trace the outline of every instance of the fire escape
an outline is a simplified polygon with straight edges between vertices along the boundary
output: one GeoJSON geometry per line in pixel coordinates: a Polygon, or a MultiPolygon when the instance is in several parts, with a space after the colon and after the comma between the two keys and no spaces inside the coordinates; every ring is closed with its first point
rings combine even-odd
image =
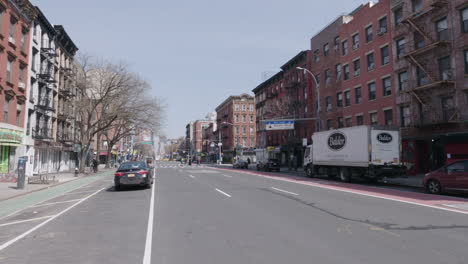
{"type": "Polygon", "coordinates": [[[449,4],[447,0],[432,0],[429,6],[417,12],[412,13],[401,21],[407,30],[407,36],[414,36],[414,42],[403,56],[408,62],[416,68],[416,78],[409,78],[407,87],[403,92],[410,95],[411,126],[414,127],[443,124],[456,121],[459,115],[458,111],[455,108],[453,98],[455,89],[455,85],[453,71],[451,67],[451,39],[450,28],[447,21],[436,21],[436,34],[430,33],[434,31],[434,24],[430,18],[441,17],[448,12],[448,6],[449,4]]]}

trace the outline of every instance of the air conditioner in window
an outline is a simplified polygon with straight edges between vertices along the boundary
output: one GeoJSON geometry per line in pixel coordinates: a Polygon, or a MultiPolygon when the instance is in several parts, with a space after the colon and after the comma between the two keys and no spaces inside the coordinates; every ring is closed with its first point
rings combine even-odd
{"type": "Polygon", "coordinates": [[[327,105],[326,112],[327,110],[327,112],[332,110],[332,105],[327,105]]]}
{"type": "Polygon", "coordinates": [[[22,89],[25,89],[25,83],[21,82],[19,82],[18,87],[22,89]]]}
{"type": "Polygon", "coordinates": [[[9,36],[9,42],[13,44],[15,44],[15,39],[13,37],[9,36]]]}
{"type": "Polygon", "coordinates": [[[360,74],[360,70],[355,70],[354,72],[354,76],[359,76],[360,74]]]}
{"type": "Polygon", "coordinates": [[[382,27],[378,29],[377,34],[380,36],[386,33],[387,32],[387,28],[383,27],[382,27]]]}

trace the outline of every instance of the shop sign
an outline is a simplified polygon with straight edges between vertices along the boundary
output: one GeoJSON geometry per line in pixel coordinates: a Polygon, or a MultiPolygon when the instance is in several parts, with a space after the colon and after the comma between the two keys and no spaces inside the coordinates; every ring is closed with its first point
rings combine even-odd
{"type": "Polygon", "coordinates": [[[9,144],[18,144],[18,145],[22,143],[23,135],[23,133],[19,131],[9,129],[1,128],[0,129],[0,144],[4,144],[2,145],[9,144]]]}

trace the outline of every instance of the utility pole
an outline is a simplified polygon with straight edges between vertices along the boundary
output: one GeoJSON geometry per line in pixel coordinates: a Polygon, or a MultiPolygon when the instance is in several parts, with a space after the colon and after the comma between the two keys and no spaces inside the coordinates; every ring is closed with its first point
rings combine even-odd
{"type": "Polygon", "coordinates": [[[221,130],[222,129],[218,128],[219,144],[218,142],[219,155],[219,159],[218,157],[219,163],[220,164],[222,164],[222,159],[221,154],[222,156],[222,149],[221,151],[222,146],[221,135],[221,130]]]}

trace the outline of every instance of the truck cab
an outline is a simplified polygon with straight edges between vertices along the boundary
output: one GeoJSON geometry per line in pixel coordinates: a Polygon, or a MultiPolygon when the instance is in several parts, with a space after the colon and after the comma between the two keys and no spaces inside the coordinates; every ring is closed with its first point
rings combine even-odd
{"type": "Polygon", "coordinates": [[[304,169],[308,177],[312,177],[314,173],[313,171],[312,160],[312,145],[308,145],[305,150],[303,163],[304,165],[304,169]]]}

